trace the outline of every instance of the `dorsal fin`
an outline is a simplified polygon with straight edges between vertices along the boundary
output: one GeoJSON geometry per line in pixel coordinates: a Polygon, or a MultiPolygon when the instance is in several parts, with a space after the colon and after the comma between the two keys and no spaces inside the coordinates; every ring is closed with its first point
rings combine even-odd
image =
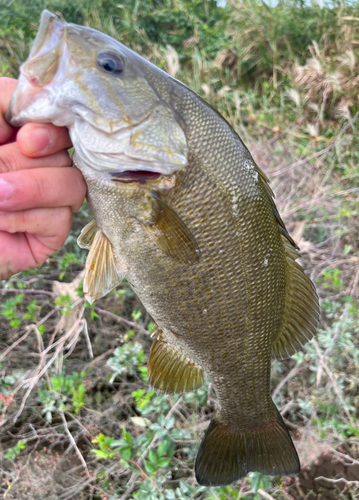
{"type": "Polygon", "coordinates": [[[274,196],[273,192],[269,186],[269,180],[256,164],[256,169],[260,176],[264,190],[271,204],[272,211],[278,225],[285,251],[287,266],[287,285],[282,325],[280,330],[272,345],[272,357],[279,359],[283,359],[291,356],[296,352],[312,338],[316,330],[319,317],[319,300],[314,286],[310,279],[306,276],[302,268],[296,261],[299,257],[299,248],[289,234],[282,219],[281,218],[274,202],[274,196]]]}
{"type": "Polygon", "coordinates": [[[285,248],[287,264],[287,286],[283,318],[281,329],[272,345],[272,356],[277,359],[283,359],[289,357],[296,352],[312,338],[316,330],[319,317],[319,303],[317,294],[314,286],[312,282],[304,273],[303,268],[294,260],[299,257],[299,253],[291,244],[286,237],[282,235],[283,244],[285,248]]]}

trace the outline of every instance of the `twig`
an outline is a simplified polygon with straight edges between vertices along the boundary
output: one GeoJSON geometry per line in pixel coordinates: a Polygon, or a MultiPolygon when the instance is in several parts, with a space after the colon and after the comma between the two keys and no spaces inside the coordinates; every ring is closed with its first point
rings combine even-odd
{"type": "Polygon", "coordinates": [[[275,500],[274,497],[273,497],[268,493],[263,490],[264,489],[259,488],[257,492],[259,494],[264,498],[266,498],[268,500],[275,500]]]}
{"type": "Polygon", "coordinates": [[[83,320],[84,329],[83,329],[87,345],[89,353],[90,358],[94,359],[91,342],[89,336],[87,324],[87,322],[85,318],[83,320]]]}
{"type": "Polygon", "coordinates": [[[338,397],[349,420],[351,425],[355,428],[355,424],[352,415],[351,415],[347,406],[340,392],[334,377],[332,373],[326,363],[323,357],[323,355],[315,338],[314,339],[313,337],[312,342],[318,354],[320,360],[320,364],[322,365],[328,376],[333,386],[334,390],[338,397]]]}
{"type": "Polygon", "coordinates": [[[347,486],[359,486],[359,481],[348,481],[347,479],[343,478],[335,479],[327,478],[323,476],[320,476],[315,478],[315,481],[324,480],[333,484],[340,482],[344,482],[347,486]]]}
{"type": "Polygon", "coordinates": [[[280,139],[293,128],[295,124],[292,124],[288,126],[284,130],[273,137],[268,141],[264,144],[256,148],[252,151],[252,156],[256,155],[264,149],[267,148],[272,145],[280,139]]]}
{"type": "MultiPolygon", "coordinates": [[[[123,495],[120,498],[120,500],[126,500],[132,492],[133,488],[136,478],[136,473],[132,473],[132,474],[127,484],[127,488],[123,495]]],[[[137,463],[142,464],[144,459],[146,456],[149,450],[154,447],[157,442],[158,438],[157,432],[153,438],[151,442],[147,447],[139,459],[137,463]]],[[[168,420],[176,410],[179,405],[182,401],[182,395],[169,411],[164,420],[168,420]]]]}
{"type": "Polygon", "coordinates": [[[141,467],[135,460],[128,460],[128,462],[132,463],[134,466],[138,468],[143,475],[151,481],[158,490],[161,495],[161,491],[156,482],[149,477],[141,467]]]}
{"type": "Polygon", "coordinates": [[[64,425],[66,433],[68,436],[73,447],[74,447],[75,451],[81,462],[85,470],[87,476],[89,480],[92,479],[89,473],[87,465],[79,449],[78,448],[76,443],[68,427],[66,419],[62,410],[59,411],[60,415],[64,425]]]}
{"type": "Polygon", "coordinates": [[[137,329],[143,333],[147,335],[151,335],[151,333],[140,325],[136,323],[130,321],[113,313],[110,312],[97,307],[93,307],[95,311],[100,313],[101,314],[106,315],[119,322],[119,323],[123,323],[131,327],[132,328],[137,329]]]}
{"type": "Polygon", "coordinates": [[[8,353],[24,340],[26,339],[31,331],[31,329],[27,329],[29,330],[21,337],[9,347],[2,353],[0,357],[0,361],[1,361],[5,358],[8,353]]]}
{"type": "MultiPolygon", "coordinates": [[[[95,311],[101,314],[106,315],[119,322],[125,324],[146,334],[147,336],[152,334],[147,330],[137,323],[127,320],[115,314],[97,307],[94,307],[95,311]]],[[[36,294],[40,294],[47,295],[53,297],[57,297],[61,294],[44,290],[28,289],[29,290],[7,289],[0,289],[0,293],[15,293],[36,294]]]]}
{"type": "Polygon", "coordinates": [[[0,293],[17,293],[22,294],[20,293],[29,294],[38,294],[47,295],[53,297],[59,296],[59,294],[52,292],[44,290],[28,289],[0,289],[0,293]]]}
{"type": "MultiPolygon", "coordinates": [[[[21,414],[23,410],[27,400],[32,390],[38,381],[41,377],[47,370],[55,360],[57,356],[64,346],[65,342],[72,336],[78,327],[82,320],[83,313],[85,308],[82,307],[80,314],[77,320],[69,331],[63,337],[53,344],[49,346],[41,352],[41,356],[40,361],[37,367],[37,373],[32,377],[21,382],[17,387],[14,392],[14,394],[18,392],[22,387],[28,389],[23,397],[23,398],[19,409],[13,418],[13,423],[14,425],[21,414]],[[54,348],[56,345],[56,349],[54,354],[48,362],[43,367],[44,362],[47,352],[54,348]]],[[[4,425],[9,419],[5,419],[0,422],[0,427],[4,425]]]]}
{"type": "Polygon", "coordinates": [[[286,376],[277,386],[274,391],[272,395],[272,399],[275,399],[278,394],[284,385],[296,375],[299,368],[299,365],[296,365],[286,376]]]}
{"type": "Polygon", "coordinates": [[[343,461],[342,462],[344,465],[359,465],[359,460],[355,459],[350,456],[338,451],[335,448],[329,447],[330,451],[343,461]],[[345,463],[345,460],[348,461],[346,462],[345,463]],[[347,462],[349,462],[351,462],[348,464],[347,462]]]}

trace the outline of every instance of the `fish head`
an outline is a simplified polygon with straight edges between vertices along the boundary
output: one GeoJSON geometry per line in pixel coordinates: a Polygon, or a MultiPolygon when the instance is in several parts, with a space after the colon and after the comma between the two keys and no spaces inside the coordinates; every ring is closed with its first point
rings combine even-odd
{"type": "Polygon", "coordinates": [[[188,148],[184,131],[174,111],[152,82],[156,81],[164,88],[171,85],[171,77],[119,42],[108,36],[91,28],[66,23],[45,9],[42,14],[39,29],[28,58],[20,69],[19,82],[12,98],[6,118],[13,126],[21,126],[29,122],[50,122],[58,126],[68,126],[75,150],[77,164],[107,177],[120,176],[125,172],[145,171],[151,173],[170,175],[187,165],[188,148]]]}

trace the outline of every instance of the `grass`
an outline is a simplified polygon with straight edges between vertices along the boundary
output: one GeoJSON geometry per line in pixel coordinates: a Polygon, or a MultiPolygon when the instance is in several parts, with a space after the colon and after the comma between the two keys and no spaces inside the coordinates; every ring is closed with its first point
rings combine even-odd
{"type": "Polygon", "coordinates": [[[359,283],[359,150],[358,145],[359,3],[344,1],[323,6],[297,1],[281,1],[272,6],[249,0],[229,1],[223,10],[210,0],[125,2],[94,0],[20,3],[15,1],[0,1],[0,73],[15,76],[36,32],[40,11],[45,7],[62,13],[66,20],[98,28],[121,40],[196,90],[222,113],[242,137],[269,178],[283,219],[302,251],[302,263],[317,286],[321,304],[321,321],[316,338],[288,361],[273,362],[272,387],[275,400],[290,429],[302,461],[303,471],[298,478],[270,478],[255,472],[236,484],[221,488],[200,488],[193,478],[193,466],[199,442],[215,409],[215,394],[208,384],[194,393],[171,397],[154,393],[148,389],[146,364],[151,342],[152,321],[126,282],[91,307],[83,301],[81,278],[87,254],[76,245],[77,236],[90,217],[86,204],[77,215],[65,247],[40,268],[17,275],[2,284],[0,312],[0,365],[1,457],[0,486],[5,499],[170,499],[274,499],[278,500],[327,498],[358,499],[359,463],[359,316],[358,305],[359,283]]]}

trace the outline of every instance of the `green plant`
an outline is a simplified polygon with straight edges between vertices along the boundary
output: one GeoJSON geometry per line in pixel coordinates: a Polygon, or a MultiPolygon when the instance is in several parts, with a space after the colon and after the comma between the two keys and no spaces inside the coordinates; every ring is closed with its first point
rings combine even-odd
{"type": "Polygon", "coordinates": [[[26,442],[25,440],[21,440],[16,443],[15,447],[11,448],[8,449],[6,455],[5,453],[5,458],[15,460],[17,456],[19,456],[22,450],[24,450],[26,446],[26,442]]]}

